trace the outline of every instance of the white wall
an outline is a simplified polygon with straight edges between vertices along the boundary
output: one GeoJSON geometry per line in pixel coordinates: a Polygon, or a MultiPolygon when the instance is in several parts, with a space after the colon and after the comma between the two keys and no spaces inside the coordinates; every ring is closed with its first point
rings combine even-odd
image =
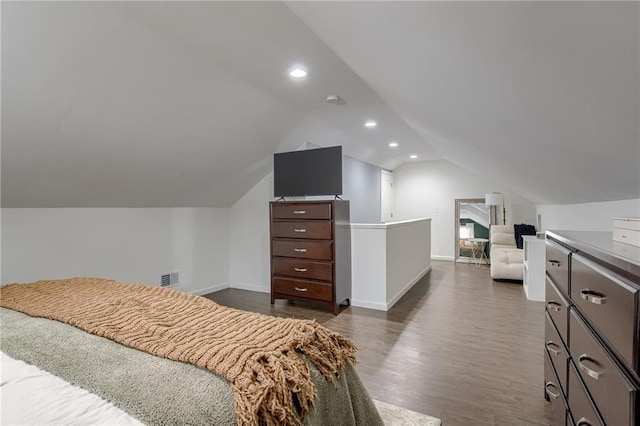
{"type": "MultiPolygon", "coordinates": [[[[15,282],[28,282],[40,279],[85,275],[108,277],[124,282],[158,283],[161,274],[180,269],[182,285],[178,289],[201,294],[230,287],[270,293],[269,204],[273,199],[273,173],[271,172],[229,209],[194,208],[162,209],[75,208],[63,209],[2,209],[2,283],[15,282]]],[[[373,176],[371,184],[377,187],[375,200],[361,199],[360,203],[376,207],[371,214],[379,220],[379,169],[356,160],[347,159],[351,172],[346,173],[345,187],[352,191],[367,186],[365,176],[373,176]]],[[[361,208],[364,216],[367,209],[361,208]]]]}
{"type": "Polygon", "coordinates": [[[352,224],[351,235],[352,257],[352,278],[351,305],[380,310],[387,310],[387,290],[386,286],[387,270],[387,227],[383,225],[373,227],[357,224],[352,224]]]}
{"type": "Polygon", "coordinates": [[[590,203],[563,205],[541,205],[537,206],[537,214],[541,216],[541,230],[575,230],[606,231],[611,232],[612,228],[612,221],[613,217],[640,217],[640,199],[630,199],[617,201],[590,203]]]}
{"type": "Polygon", "coordinates": [[[431,270],[431,220],[427,219],[400,225],[390,225],[387,233],[386,250],[387,273],[386,277],[387,293],[387,305],[389,309],[423,276],[431,270]]]}
{"type": "Polygon", "coordinates": [[[459,167],[445,160],[405,164],[394,171],[394,209],[397,221],[426,217],[432,217],[432,258],[454,260],[455,199],[468,198],[483,198],[486,193],[496,191],[504,194],[507,220],[507,224],[519,223],[536,224],[536,215],[535,206],[530,202],[507,190],[505,185],[499,182],[493,182],[459,167]]]}
{"type": "Polygon", "coordinates": [[[350,218],[351,222],[364,223],[380,223],[381,219],[381,183],[380,178],[381,168],[343,155],[343,193],[342,198],[350,201],[350,218]]]}
{"type": "Polygon", "coordinates": [[[3,208],[1,220],[2,264],[1,278],[3,284],[15,282],[29,282],[41,279],[53,279],[77,276],[90,276],[110,278],[121,282],[159,285],[161,275],[176,270],[180,270],[180,285],[176,289],[202,295],[229,286],[229,210],[220,208],[81,208],[17,209],[3,208]]]}
{"type": "Polygon", "coordinates": [[[269,202],[273,200],[273,172],[270,173],[233,205],[230,209],[230,287],[270,293],[270,246],[269,223],[269,202]]]}

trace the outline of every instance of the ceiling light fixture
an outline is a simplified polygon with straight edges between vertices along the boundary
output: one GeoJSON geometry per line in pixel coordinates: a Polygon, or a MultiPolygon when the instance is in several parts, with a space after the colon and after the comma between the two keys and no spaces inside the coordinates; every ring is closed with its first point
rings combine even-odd
{"type": "Polygon", "coordinates": [[[394,148],[398,147],[398,143],[394,141],[392,143],[391,141],[388,145],[389,147],[394,148]]]}
{"type": "Polygon", "coordinates": [[[409,156],[411,157],[409,158],[413,159],[417,159],[419,157],[415,154],[413,154],[409,156]]]}
{"type": "Polygon", "coordinates": [[[345,102],[340,96],[336,95],[328,95],[326,98],[326,102],[336,105],[341,105],[345,104],[345,102]]]}
{"type": "Polygon", "coordinates": [[[292,77],[297,79],[307,77],[307,70],[299,66],[296,66],[289,70],[289,75],[292,77]]]}
{"type": "Polygon", "coordinates": [[[377,122],[372,120],[369,120],[364,123],[365,127],[370,128],[375,128],[377,126],[377,122]]]}

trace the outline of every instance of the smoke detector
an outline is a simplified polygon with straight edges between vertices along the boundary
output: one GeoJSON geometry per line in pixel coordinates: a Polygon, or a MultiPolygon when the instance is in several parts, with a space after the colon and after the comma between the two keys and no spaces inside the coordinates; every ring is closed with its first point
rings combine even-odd
{"type": "Polygon", "coordinates": [[[326,97],[326,101],[331,104],[337,105],[341,105],[345,103],[345,101],[337,95],[329,95],[326,97]]]}

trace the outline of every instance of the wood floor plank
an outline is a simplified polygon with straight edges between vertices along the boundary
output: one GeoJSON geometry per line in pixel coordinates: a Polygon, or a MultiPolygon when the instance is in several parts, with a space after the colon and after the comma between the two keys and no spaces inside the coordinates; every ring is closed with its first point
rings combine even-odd
{"type": "Polygon", "coordinates": [[[312,305],[279,301],[271,306],[269,294],[235,289],[226,289],[206,296],[219,303],[236,308],[277,316],[312,319],[350,338],[359,348],[357,370],[373,398],[442,419],[444,425],[552,425],[552,415],[549,404],[543,398],[544,303],[527,301],[521,284],[494,282],[490,277],[488,267],[433,260],[433,269],[422,279],[388,312],[344,306],[338,316],[312,305]]]}

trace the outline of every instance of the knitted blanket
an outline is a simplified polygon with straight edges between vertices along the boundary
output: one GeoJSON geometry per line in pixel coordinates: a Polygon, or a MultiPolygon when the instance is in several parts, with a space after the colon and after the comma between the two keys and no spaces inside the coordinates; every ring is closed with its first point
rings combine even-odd
{"type": "Polygon", "coordinates": [[[332,382],[344,367],[345,359],[355,363],[355,346],[346,338],[325,328],[313,321],[276,318],[220,306],[211,300],[166,288],[118,283],[114,281],[95,278],[72,278],[72,279],[8,285],[0,289],[0,306],[36,317],[52,319],[72,325],[87,332],[110,339],[124,345],[162,357],[195,365],[221,375],[228,380],[234,393],[234,403],[239,425],[260,424],[299,424],[307,415],[317,395],[309,369],[299,354],[303,353],[328,381],[332,382]]]}

